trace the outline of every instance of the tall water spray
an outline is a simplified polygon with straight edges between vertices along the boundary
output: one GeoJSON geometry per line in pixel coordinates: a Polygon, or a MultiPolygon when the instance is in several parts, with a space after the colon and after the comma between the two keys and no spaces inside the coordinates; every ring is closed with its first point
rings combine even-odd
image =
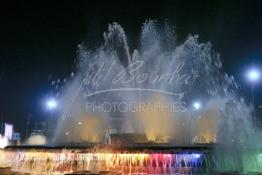
{"type": "Polygon", "coordinates": [[[197,35],[189,35],[185,41],[181,43],[176,41],[174,28],[166,23],[162,25],[154,21],[146,21],[141,28],[140,39],[137,49],[131,50],[128,45],[128,40],[123,28],[117,23],[110,24],[107,32],[104,33],[104,44],[96,49],[88,49],[88,45],[82,43],[78,47],[79,59],[74,78],[68,83],[61,93],[64,110],[58,125],[58,130],[55,134],[55,141],[66,139],[70,142],[76,142],[89,141],[102,142],[108,130],[120,133],[144,133],[149,141],[168,140],[174,144],[190,144],[194,142],[209,143],[213,142],[226,143],[236,143],[253,144],[256,136],[254,126],[251,120],[251,109],[238,94],[238,87],[233,77],[221,71],[222,67],[219,54],[213,51],[210,43],[200,43],[197,35]],[[204,105],[200,111],[194,111],[191,106],[192,102],[196,98],[200,98],[204,105]],[[95,132],[96,138],[88,139],[90,134],[95,132]],[[84,122],[85,127],[76,125],[84,122]],[[167,140],[162,138],[168,136],[167,140]]]}
{"type": "Polygon", "coordinates": [[[168,24],[162,25],[154,21],[146,21],[141,28],[140,39],[137,49],[131,50],[128,45],[128,39],[122,27],[116,23],[109,25],[108,32],[104,33],[104,44],[98,48],[93,50],[88,48],[88,45],[80,44],[78,49],[79,59],[77,70],[74,76],[61,93],[62,106],[65,106],[58,123],[58,127],[54,139],[56,143],[94,143],[101,142],[111,144],[110,134],[146,135],[144,139],[140,136],[134,143],[148,142],[152,144],[161,143],[172,145],[215,144],[208,162],[214,171],[261,171],[259,156],[261,152],[261,133],[255,126],[252,120],[252,107],[245,102],[238,92],[238,87],[235,81],[234,77],[222,72],[222,65],[219,54],[212,50],[210,42],[200,43],[197,35],[189,35],[185,41],[181,43],[177,42],[174,29],[168,24]],[[197,110],[191,105],[196,98],[202,102],[202,108],[197,110]]]}

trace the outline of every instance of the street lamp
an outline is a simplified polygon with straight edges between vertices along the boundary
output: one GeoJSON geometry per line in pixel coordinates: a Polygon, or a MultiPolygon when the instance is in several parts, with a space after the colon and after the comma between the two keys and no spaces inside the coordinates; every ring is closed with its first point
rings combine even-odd
{"type": "Polygon", "coordinates": [[[247,76],[248,80],[252,83],[257,83],[255,82],[259,81],[261,74],[260,76],[260,71],[257,69],[253,68],[251,69],[247,72],[247,76]]]}
{"type": "Polygon", "coordinates": [[[53,121],[52,123],[53,117],[53,112],[58,106],[58,104],[55,98],[50,98],[46,101],[46,105],[48,112],[49,110],[49,118],[47,122],[48,124],[47,134],[50,138],[51,137],[53,128],[53,121]]]}
{"type": "Polygon", "coordinates": [[[255,103],[254,88],[254,84],[258,82],[259,81],[261,77],[261,73],[259,69],[255,68],[252,68],[248,70],[246,75],[248,80],[251,84],[251,85],[252,100],[254,105],[255,107],[255,103]]]}
{"type": "Polygon", "coordinates": [[[191,127],[192,123],[191,125],[192,122],[193,114],[194,111],[198,111],[202,106],[200,102],[198,101],[194,101],[192,105],[192,107],[190,111],[190,115],[189,126],[189,145],[191,142],[191,127]]]}

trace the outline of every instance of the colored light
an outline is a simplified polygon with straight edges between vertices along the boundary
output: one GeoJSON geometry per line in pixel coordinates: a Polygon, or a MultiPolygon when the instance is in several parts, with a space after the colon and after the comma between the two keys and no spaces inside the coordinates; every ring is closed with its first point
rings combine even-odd
{"type": "Polygon", "coordinates": [[[196,158],[200,158],[201,156],[201,154],[192,154],[192,157],[196,158]]]}
{"type": "MultiPolygon", "coordinates": [[[[184,173],[182,168],[180,171],[180,167],[186,166],[189,170],[191,166],[201,168],[202,163],[203,159],[201,158],[203,154],[197,153],[177,153],[173,154],[167,153],[142,153],[144,152],[137,153],[105,152],[76,152],[71,150],[59,152],[39,150],[24,151],[12,152],[11,154],[8,152],[1,153],[0,149],[0,165],[1,163],[1,154],[2,156],[2,160],[6,161],[10,161],[15,166],[11,168],[15,171],[24,172],[32,172],[42,174],[52,174],[52,172],[58,172],[64,173],[73,171],[71,164],[74,161],[80,161],[83,167],[78,166],[79,171],[83,168],[93,170],[94,164],[101,164],[101,171],[106,170],[114,172],[122,172],[122,174],[130,174],[131,171],[134,174],[154,174],[158,171],[158,174],[168,174],[172,172],[180,174],[184,173]],[[35,166],[28,166],[32,160],[45,166],[53,166],[49,169],[42,169],[35,166]],[[20,164],[26,165],[21,168],[19,165],[20,164]],[[48,170],[53,170],[51,172],[48,170]]],[[[188,173],[193,174],[190,170],[188,173]]]]}

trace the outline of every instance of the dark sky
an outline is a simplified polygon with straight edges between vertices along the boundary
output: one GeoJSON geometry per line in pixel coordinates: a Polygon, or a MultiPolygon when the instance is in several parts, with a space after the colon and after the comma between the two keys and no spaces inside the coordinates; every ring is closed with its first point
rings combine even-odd
{"type": "MultiPolygon", "coordinates": [[[[0,103],[0,114],[2,119],[14,123],[18,131],[24,132],[27,113],[31,112],[34,120],[42,119],[47,115],[43,108],[42,101],[50,92],[50,79],[62,78],[69,75],[73,70],[76,57],[76,48],[78,44],[84,41],[95,47],[102,43],[102,34],[106,29],[108,24],[115,21],[122,25],[128,35],[131,46],[136,44],[141,24],[147,19],[155,19],[161,22],[167,20],[176,27],[178,39],[182,40],[189,34],[199,34],[202,42],[211,41],[214,49],[221,54],[225,70],[236,77],[244,96],[248,96],[250,92],[248,84],[242,74],[249,65],[262,65],[262,1],[238,0],[233,1],[225,0],[179,1],[175,0],[154,2],[150,1],[116,1],[110,0],[102,2],[98,0],[92,3],[87,1],[74,1],[43,3],[36,1],[29,3],[18,1],[0,5],[0,103]]],[[[255,88],[257,104],[262,104],[261,84],[255,88]]]]}

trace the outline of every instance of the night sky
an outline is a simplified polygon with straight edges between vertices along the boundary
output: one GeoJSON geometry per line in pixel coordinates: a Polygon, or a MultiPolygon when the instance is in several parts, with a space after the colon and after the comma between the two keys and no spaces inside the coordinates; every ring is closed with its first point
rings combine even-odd
{"type": "MultiPolygon", "coordinates": [[[[0,119],[13,123],[16,129],[24,134],[27,115],[31,112],[33,120],[43,120],[47,114],[43,106],[43,101],[50,93],[51,87],[49,81],[67,77],[73,71],[77,55],[77,43],[86,42],[93,47],[99,46],[103,41],[102,35],[110,22],[119,22],[127,33],[131,47],[136,47],[142,23],[147,19],[154,19],[162,22],[166,20],[175,26],[178,39],[183,41],[188,34],[199,34],[201,42],[211,41],[213,49],[220,53],[224,66],[225,71],[234,75],[244,96],[250,98],[250,87],[243,75],[248,67],[254,65],[262,67],[262,1],[237,0],[233,1],[223,0],[190,1],[162,0],[158,2],[148,1],[141,2],[137,1],[101,1],[97,0],[93,3],[86,1],[74,1],[46,3],[40,3],[36,1],[29,3],[18,1],[8,4],[1,4],[0,9],[0,104],[0,119]]],[[[257,106],[262,104],[261,82],[255,88],[257,106]]]]}

